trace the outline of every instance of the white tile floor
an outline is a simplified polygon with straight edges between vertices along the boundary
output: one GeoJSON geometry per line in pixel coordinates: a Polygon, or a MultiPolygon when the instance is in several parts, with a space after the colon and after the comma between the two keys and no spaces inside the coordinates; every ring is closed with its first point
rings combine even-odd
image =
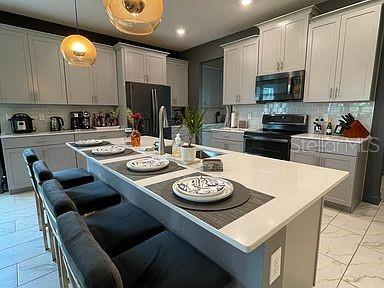
{"type": "MultiPolygon", "coordinates": [[[[318,268],[318,272],[316,288],[379,288],[384,287],[384,205],[378,206],[362,203],[353,215],[328,208],[324,209],[318,268]]],[[[51,261],[51,255],[44,250],[43,241],[38,227],[33,193],[25,193],[14,196],[7,194],[0,194],[0,288],[20,287],[55,288],[59,287],[56,264],[51,261]]]]}

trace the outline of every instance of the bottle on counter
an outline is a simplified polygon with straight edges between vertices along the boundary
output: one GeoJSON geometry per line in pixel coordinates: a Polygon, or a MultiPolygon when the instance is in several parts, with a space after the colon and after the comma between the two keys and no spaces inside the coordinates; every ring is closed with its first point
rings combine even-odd
{"type": "Polygon", "coordinates": [[[332,135],[332,130],[333,132],[331,118],[330,119],[329,117],[328,122],[326,129],[326,135],[332,135]]]}
{"type": "Polygon", "coordinates": [[[175,158],[181,158],[181,153],[180,148],[182,143],[181,138],[179,133],[178,132],[173,142],[172,149],[172,157],[175,158]]]}

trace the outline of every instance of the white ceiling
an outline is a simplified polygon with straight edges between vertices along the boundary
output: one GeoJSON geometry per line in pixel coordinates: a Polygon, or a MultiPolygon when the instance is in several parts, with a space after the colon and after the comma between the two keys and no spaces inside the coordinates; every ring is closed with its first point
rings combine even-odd
{"type": "MultiPolygon", "coordinates": [[[[253,26],[257,23],[304,7],[324,1],[325,0],[254,0],[250,6],[242,6],[239,0],[164,0],[164,10],[163,21],[153,35],[137,37],[121,33],[110,24],[104,11],[102,0],[77,0],[78,4],[79,22],[80,28],[91,31],[96,32],[166,48],[180,51],[191,48],[253,26]],[[186,32],[183,38],[177,36],[175,30],[180,26],[184,27],[186,32]]],[[[75,26],[74,2],[70,0],[0,0],[0,9],[19,14],[70,26],[75,26]]]]}

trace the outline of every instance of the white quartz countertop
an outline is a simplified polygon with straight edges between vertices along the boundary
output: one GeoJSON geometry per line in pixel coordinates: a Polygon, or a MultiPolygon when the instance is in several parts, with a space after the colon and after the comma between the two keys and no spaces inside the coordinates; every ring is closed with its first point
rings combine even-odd
{"type": "Polygon", "coordinates": [[[292,138],[306,139],[310,140],[327,141],[341,142],[352,143],[361,144],[370,139],[370,137],[362,138],[350,138],[341,136],[333,135],[318,134],[310,133],[305,133],[303,134],[293,135],[292,138]]]}
{"type": "Polygon", "coordinates": [[[252,130],[248,128],[244,129],[240,128],[235,128],[225,127],[223,128],[212,128],[211,131],[224,132],[235,133],[239,133],[244,134],[244,132],[252,130]]]}
{"type": "MultiPolygon", "coordinates": [[[[85,154],[83,149],[70,146],[74,150],[106,169],[120,178],[123,179],[160,202],[242,251],[248,253],[254,250],[300,214],[324,196],[341,182],[347,178],[348,172],[335,170],[314,166],[251,155],[208,147],[202,148],[221,152],[225,154],[218,157],[223,161],[224,172],[213,172],[205,174],[224,178],[238,182],[253,190],[276,197],[274,199],[234,221],[220,229],[214,228],[186,211],[170,203],[145,187],[157,183],[174,178],[185,176],[200,171],[200,162],[187,167],[187,169],[152,177],[137,181],[132,180],[107,167],[104,163],[126,160],[136,157],[142,157],[138,155],[103,160],[97,160],[85,154]]],[[[152,145],[157,138],[143,136],[142,141],[143,146],[152,145]]],[[[124,144],[124,138],[107,140],[114,144],[124,144]]]]}
{"type": "Polygon", "coordinates": [[[19,138],[31,137],[44,136],[62,135],[75,134],[97,133],[120,131],[124,131],[123,127],[118,129],[114,128],[110,129],[105,128],[103,129],[88,129],[68,130],[56,131],[36,132],[29,133],[15,134],[10,134],[12,133],[6,134],[2,134],[0,135],[0,139],[19,138]]]}

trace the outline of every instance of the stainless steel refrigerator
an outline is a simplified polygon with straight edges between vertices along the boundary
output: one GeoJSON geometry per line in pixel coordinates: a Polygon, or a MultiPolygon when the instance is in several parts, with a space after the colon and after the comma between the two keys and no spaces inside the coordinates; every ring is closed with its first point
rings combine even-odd
{"type": "MultiPolygon", "coordinates": [[[[157,137],[159,136],[159,110],[161,106],[165,106],[167,110],[167,115],[168,121],[170,124],[171,114],[171,90],[170,86],[149,84],[130,82],[126,82],[126,105],[135,113],[140,112],[144,121],[139,130],[142,135],[157,137]]],[[[164,137],[171,140],[171,127],[169,127],[164,129],[164,137]]]]}

